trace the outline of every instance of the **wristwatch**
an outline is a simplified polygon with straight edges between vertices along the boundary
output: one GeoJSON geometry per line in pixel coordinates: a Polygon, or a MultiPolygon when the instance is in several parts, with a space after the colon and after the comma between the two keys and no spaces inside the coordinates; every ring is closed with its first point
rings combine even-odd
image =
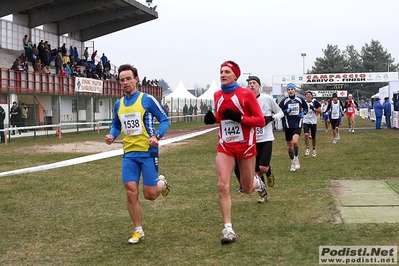
{"type": "Polygon", "coordinates": [[[161,135],[159,134],[154,135],[156,136],[157,140],[160,140],[161,139],[161,135]]]}

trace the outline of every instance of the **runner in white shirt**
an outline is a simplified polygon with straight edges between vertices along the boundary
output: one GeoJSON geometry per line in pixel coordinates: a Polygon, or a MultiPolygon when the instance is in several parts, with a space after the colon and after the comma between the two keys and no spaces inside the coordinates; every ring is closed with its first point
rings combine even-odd
{"type": "MultiPolygon", "coordinates": [[[[260,93],[261,84],[260,79],[256,76],[249,76],[247,80],[249,89],[252,90],[256,97],[259,105],[260,106],[266,122],[266,126],[260,128],[256,128],[256,144],[257,152],[255,170],[256,173],[262,180],[265,184],[265,177],[266,175],[268,187],[274,186],[275,178],[272,172],[272,169],[270,165],[270,162],[272,154],[272,144],[274,140],[273,127],[273,123],[268,123],[271,121],[278,120],[282,118],[284,114],[278,105],[273,97],[269,95],[260,93]]],[[[267,199],[267,195],[264,197],[260,197],[258,201],[260,203],[264,203],[267,199]]],[[[239,171],[235,170],[235,171],[238,180],[239,177],[239,171]]]]}
{"type": "Polygon", "coordinates": [[[325,132],[328,132],[330,126],[329,119],[329,114],[326,112],[328,104],[329,104],[329,102],[326,98],[325,100],[323,100],[321,105],[322,113],[323,114],[321,114],[323,118],[322,120],[324,121],[325,125],[325,132]]]}
{"type": "Polygon", "coordinates": [[[342,118],[344,111],[344,107],[342,103],[338,98],[337,93],[333,93],[332,96],[333,99],[330,101],[328,106],[326,112],[329,112],[329,116],[330,118],[329,120],[331,124],[334,139],[332,144],[336,144],[340,139],[340,137],[339,128],[342,123],[342,118]]]}
{"type": "Polygon", "coordinates": [[[321,106],[319,102],[317,100],[313,99],[313,95],[311,91],[307,91],[305,96],[307,96],[305,100],[308,105],[308,113],[304,116],[303,121],[303,125],[305,140],[305,144],[306,148],[305,152],[305,156],[309,156],[310,154],[309,141],[309,136],[311,136],[312,142],[312,156],[315,157],[316,155],[316,141],[317,121],[317,117],[316,112],[321,112],[321,106]]]}

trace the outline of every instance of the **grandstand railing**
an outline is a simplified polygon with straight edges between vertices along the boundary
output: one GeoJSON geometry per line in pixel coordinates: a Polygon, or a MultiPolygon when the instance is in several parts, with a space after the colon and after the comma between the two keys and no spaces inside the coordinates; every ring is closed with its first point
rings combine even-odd
{"type": "MultiPolygon", "coordinates": [[[[46,74],[28,71],[24,71],[7,69],[0,69],[0,93],[5,93],[26,94],[34,91],[37,94],[64,95],[76,95],[75,88],[75,76],[64,76],[53,74],[46,74]]],[[[121,97],[123,94],[123,90],[119,81],[107,80],[103,82],[103,92],[100,96],[113,97],[121,97]]],[[[144,86],[138,85],[138,90],[152,95],[160,101],[162,98],[162,87],[156,86],[144,86]]],[[[91,95],[88,93],[78,93],[81,95],[91,95]]]]}

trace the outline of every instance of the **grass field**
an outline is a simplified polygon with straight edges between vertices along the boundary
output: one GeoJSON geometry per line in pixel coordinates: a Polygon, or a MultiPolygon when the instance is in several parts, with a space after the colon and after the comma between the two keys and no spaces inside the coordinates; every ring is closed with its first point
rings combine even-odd
{"type": "MultiPolygon", "coordinates": [[[[320,245],[382,245],[399,246],[399,224],[343,224],[336,221],[338,213],[331,191],[331,180],[347,179],[378,180],[389,180],[390,185],[398,192],[399,169],[397,162],[399,147],[399,131],[393,130],[360,129],[374,127],[374,122],[357,117],[357,130],[354,134],[342,129],[339,144],[332,144],[332,132],[317,131],[317,157],[304,157],[303,135],[300,140],[300,153],[301,169],[295,172],[289,172],[290,163],[283,132],[275,132],[272,163],[277,185],[268,189],[269,201],[265,204],[257,204],[257,194],[248,195],[236,194],[237,182],[233,176],[231,180],[233,225],[238,237],[237,243],[220,246],[221,231],[223,226],[218,204],[217,185],[215,170],[217,131],[188,140],[183,144],[160,152],[160,172],[168,177],[171,187],[169,197],[161,197],[152,202],[141,199],[143,210],[143,225],[147,239],[136,245],[128,245],[127,240],[133,232],[133,227],[126,209],[124,189],[120,180],[120,156],[84,164],[28,174],[0,178],[0,265],[318,265],[318,250],[320,245]]],[[[12,142],[6,147],[0,146],[2,156],[0,172],[54,162],[86,155],[73,153],[25,153],[33,145],[52,145],[62,142],[79,142],[89,140],[102,140],[107,131],[102,131],[102,135],[91,132],[77,134],[64,134],[62,139],[40,137],[35,140],[31,138],[21,138],[12,142]]],[[[202,123],[193,122],[188,124],[174,123],[170,130],[200,127],[202,123]]],[[[345,120],[342,127],[348,127],[345,120]]]]}

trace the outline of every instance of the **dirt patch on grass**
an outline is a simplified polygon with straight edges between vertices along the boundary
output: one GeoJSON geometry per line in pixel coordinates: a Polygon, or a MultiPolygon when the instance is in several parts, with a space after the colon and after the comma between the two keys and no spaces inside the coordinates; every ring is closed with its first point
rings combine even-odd
{"type": "Polygon", "coordinates": [[[111,145],[107,145],[105,142],[95,141],[87,141],[83,142],[65,143],[56,145],[42,146],[33,146],[32,148],[28,148],[25,152],[32,153],[97,153],[109,151],[114,150],[121,149],[123,146],[122,142],[116,142],[111,145]]]}
{"type": "MultiPolygon", "coordinates": [[[[32,148],[28,148],[23,152],[32,153],[94,153],[98,153],[121,149],[123,148],[123,142],[118,139],[113,144],[109,145],[106,144],[105,141],[90,141],[67,143],[59,144],[55,145],[43,146],[33,146],[32,148]]],[[[167,132],[164,138],[165,139],[171,138],[199,131],[209,127],[200,128],[189,130],[178,130],[167,132]]],[[[186,140],[160,146],[160,152],[167,150],[176,146],[186,144],[190,142],[190,140],[186,140]]]]}
{"type": "Polygon", "coordinates": [[[343,194],[342,187],[340,183],[336,180],[332,180],[330,181],[331,187],[331,192],[334,198],[336,204],[335,205],[337,209],[337,214],[336,212],[334,216],[335,220],[335,223],[337,223],[341,224],[342,222],[341,214],[342,208],[342,206],[339,200],[339,196],[343,194]]]}

